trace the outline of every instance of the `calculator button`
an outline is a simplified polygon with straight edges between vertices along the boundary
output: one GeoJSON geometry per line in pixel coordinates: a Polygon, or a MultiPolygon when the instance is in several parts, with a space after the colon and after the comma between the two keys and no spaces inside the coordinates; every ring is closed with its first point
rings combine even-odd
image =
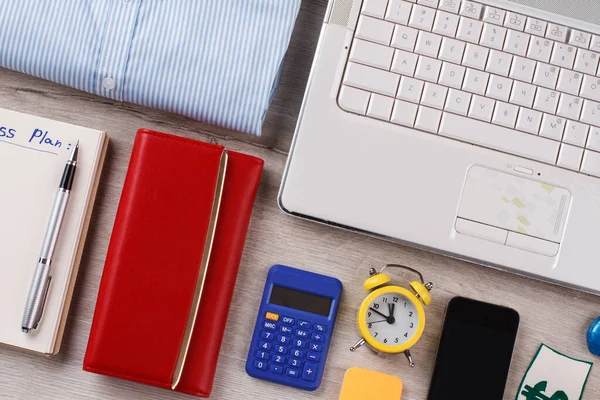
{"type": "Polygon", "coordinates": [[[286,334],[292,334],[293,330],[292,327],[282,325],[281,327],[280,325],[280,332],[286,334]]]}
{"type": "Polygon", "coordinates": [[[274,348],[274,352],[280,354],[286,354],[288,350],[289,349],[285,346],[276,345],[274,348]]]}
{"type": "Polygon", "coordinates": [[[277,342],[283,344],[289,344],[291,339],[289,336],[279,335],[277,337],[277,342]]]}
{"type": "Polygon", "coordinates": [[[321,324],[315,324],[317,323],[313,324],[313,330],[323,333],[325,333],[327,330],[326,326],[321,324]]]}
{"type": "Polygon", "coordinates": [[[274,362],[280,364],[284,364],[286,359],[285,358],[285,357],[280,355],[274,354],[273,355],[271,359],[273,363],[274,362]]]}
{"type": "Polygon", "coordinates": [[[279,315],[275,313],[269,312],[267,312],[265,317],[268,321],[269,320],[277,322],[279,319],[279,315]]]}
{"type": "Polygon", "coordinates": [[[262,339],[271,340],[275,337],[275,334],[271,332],[263,331],[261,333],[261,337],[262,339]]]}
{"type": "Polygon", "coordinates": [[[268,360],[269,357],[269,353],[262,351],[257,351],[256,354],[256,358],[264,360],[268,360]]]}
{"type": "Polygon", "coordinates": [[[317,371],[318,366],[315,364],[309,363],[307,362],[304,367],[302,375],[302,379],[310,381],[314,381],[317,371]]]}
{"type": "Polygon", "coordinates": [[[320,354],[316,353],[308,352],[306,358],[310,361],[318,362],[320,359],[320,354]]]}
{"type": "Polygon", "coordinates": [[[317,333],[312,333],[311,336],[311,340],[315,342],[324,342],[324,335],[317,333]]]}
{"type": "Polygon", "coordinates": [[[283,371],[283,367],[279,365],[272,364],[270,367],[270,371],[274,373],[281,374],[283,371]]]}
{"type": "Polygon", "coordinates": [[[300,320],[298,321],[298,325],[302,328],[310,329],[311,323],[306,321],[300,320]]]}
{"type": "Polygon", "coordinates": [[[282,316],[281,318],[281,322],[284,322],[282,323],[293,325],[295,321],[294,318],[289,317],[285,316],[282,316]]]}
{"type": "Polygon", "coordinates": [[[306,348],[307,345],[307,341],[299,339],[293,339],[293,346],[297,348],[306,348]]]}
{"type": "Polygon", "coordinates": [[[258,369],[265,370],[266,370],[267,364],[265,361],[256,360],[254,363],[254,367],[258,369]]]}
{"type": "Polygon", "coordinates": [[[300,375],[300,371],[295,369],[289,368],[286,371],[286,375],[291,377],[298,378],[300,375]]]}
{"type": "Polygon", "coordinates": [[[293,357],[302,358],[304,356],[304,352],[300,350],[296,349],[293,349],[290,353],[293,357]]]}
{"type": "Polygon", "coordinates": [[[276,330],[276,328],[277,324],[273,322],[265,321],[263,327],[268,330],[276,330]]]}
{"type": "Polygon", "coordinates": [[[260,341],[258,347],[262,350],[271,350],[272,344],[264,341],[260,341]]]}
{"type": "Polygon", "coordinates": [[[298,337],[304,338],[308,338],[309,336],[309,332],[304,330],[297,329],[295,335],[298,337]]]}
{"type": "Polygon", "coordinates": [[[309,347],[309,350],[312,351],[321,352],[322,350],[322,345],[313,343],[311,343],[309,347]]]}
{"type": "Polygon", "coordinates": [[[302,361],[298,359],[293,358],[289,358],[288,361],[288,365],[292,367],[301,368],[302,366],[302,361]]]}

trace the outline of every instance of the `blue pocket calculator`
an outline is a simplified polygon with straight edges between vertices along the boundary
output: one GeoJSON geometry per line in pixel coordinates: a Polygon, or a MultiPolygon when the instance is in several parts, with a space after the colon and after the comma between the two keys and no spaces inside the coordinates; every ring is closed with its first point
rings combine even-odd
{"type": "Polygon", "coordinates": [[[246,371],[250,376],[306,390],[315,390],[320,386],[343,288],[342,283],[337,279],[281,265],[275,265],[269,270],[246,364],[246,371]]]}

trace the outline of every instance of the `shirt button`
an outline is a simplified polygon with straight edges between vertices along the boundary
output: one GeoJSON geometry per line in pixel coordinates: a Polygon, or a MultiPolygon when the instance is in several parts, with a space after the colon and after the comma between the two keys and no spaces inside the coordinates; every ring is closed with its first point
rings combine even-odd
{"type": "Polygon", "coordinates": [[[109,77],[105,77],[102,81],[102,85],[105,89],[110,90],[114,89],[115,85],[115,82],[113,78],[109,77]]]}

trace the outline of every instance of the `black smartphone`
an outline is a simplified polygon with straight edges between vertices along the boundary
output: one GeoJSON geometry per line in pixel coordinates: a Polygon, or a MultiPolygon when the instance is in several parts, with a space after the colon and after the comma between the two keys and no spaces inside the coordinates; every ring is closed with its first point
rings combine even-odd
{"type": "Polygon", "coordinates": [[[508,375],[520,319],[519,314],[513,309],[456,296],[448,303],[444,325],[438,349],[428,400],[502,400],[508,375]]]}

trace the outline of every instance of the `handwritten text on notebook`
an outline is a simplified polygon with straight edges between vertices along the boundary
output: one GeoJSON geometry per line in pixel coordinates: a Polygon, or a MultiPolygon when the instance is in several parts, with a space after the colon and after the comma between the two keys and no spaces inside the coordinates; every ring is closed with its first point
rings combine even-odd
{"type": "Polygon", "coordinates": [[[68,151],[71,147],[71,143],[64,143],[58,138],[56,134],[52,133],[48,130],[36,128],[31,131],[25,132],[19,131],[15,128],[7,126],[0,126],[0,142],[12,144],[29,149],[53,154],[57,155],[59,150],[64,148],[68,151]]]}

